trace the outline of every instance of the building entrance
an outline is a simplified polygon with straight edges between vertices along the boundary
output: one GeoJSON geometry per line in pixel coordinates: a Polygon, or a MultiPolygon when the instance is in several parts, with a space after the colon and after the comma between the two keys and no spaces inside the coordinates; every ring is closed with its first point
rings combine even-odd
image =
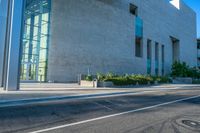
{"type": "Polygon", "coordinates": [[[47,70],[48,56],[49,37],[50,27],[50,18],[51,4],[51,0],[26,0],[25,6],[24,17],[23,35],[22,42],[22,50],[21,67],[21,71],[20,75],[21,81],[46,81],[47,70]]]}
{"type": "Polygon", "coordinates": [[[37,68],[37,64],[35,63],[27,63],[29,62],[25,63],[25,62],[21,64],[21,80],[24,81],[38,81],[38,73],[36,72],[38,72],[37,68]]]}

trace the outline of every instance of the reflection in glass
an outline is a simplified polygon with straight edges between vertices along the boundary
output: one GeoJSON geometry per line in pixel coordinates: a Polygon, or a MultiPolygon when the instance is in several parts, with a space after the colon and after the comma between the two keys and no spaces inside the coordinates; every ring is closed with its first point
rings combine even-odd
{"type": "Polygon", "coordinates": [[[36,81],[45,81],[46,79],[47,72],[48,52],[49,39],[50,15],[51,0],[27,0],[26,3],[24,17],[25,18],[24,23],[24,30],[22,44],[22,50],[21,71],[21,80],[36,81]]]}

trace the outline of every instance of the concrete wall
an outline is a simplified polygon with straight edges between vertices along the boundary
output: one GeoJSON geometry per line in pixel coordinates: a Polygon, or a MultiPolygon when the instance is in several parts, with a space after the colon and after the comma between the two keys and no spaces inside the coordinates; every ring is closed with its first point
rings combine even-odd
{"type": "MultiPolygon", "coordinates": [[[[155,42],[165,45],[165,62],[166,73],[170,72],[172,61],[172,45],[169,36],[173,36],[180,40],[180,59],[187,62],[191,65],[196,65],[196,53],[192,52],[196,49],[196,25],[195,21],[196,17],[194,12],[182,3],[180,11],[164,0],[88,0],[52,0],[51,36],[51,41],[49,51],[48,80],[51,80],[61,82],[77,81],[77,75],[81,73],[83,74],[87,74],[89,69],[91,73],[95,74],[98,72],[112,72],[120,74],[129,73],[135,73],[146,74],[146,53],[147,39],[152,39],[152,47],[153,56],[152,60],[154,60],[154,48],[155,42]],[[135,17],[129,13],[129,3],[131,2],[138,6],[139,16],[144,20],[144,33],[143,58],[139,58],[135,57],[135,17]]],[[[154,61],[152,64],[152,70],[154,73],[154,61]]]]}
{"type": "Polygon", "coordinates": [[[195,60],[196,52],[195,42],[196,38],[196,14],[188,7],[182,2],[180,4],[180,10],[177,9],[166,1],[167,0],[152,0],[154,1],[146,0],[132,0],[132,2],[139,6],[139,16],[143,17],[144,23],[144,34],[145,38],[148,38],[159,43],[160,44],[165,45],[165,65],[166,73],[169,73],[170,71],[171,66],[172,62],[172,44],[170,39],[169,36],[172,36],[180,40],[180,60],[182,61],[186,61],[189,65],[194,66],[196,66],[196,58],[195,60]]]}

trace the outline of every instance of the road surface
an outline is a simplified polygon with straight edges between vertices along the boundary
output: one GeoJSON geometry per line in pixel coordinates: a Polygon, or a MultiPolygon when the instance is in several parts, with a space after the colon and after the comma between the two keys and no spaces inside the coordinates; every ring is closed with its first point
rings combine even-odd
{"type": "Polygon", "coordinates": [[[13,107],[0,108],[0,133],[200,133],[200,88],[196,87],[183,87],[177,90],[166,90],[137,94],[128,94],[124,96],[119,96],[103,98],[98,98],[83,100],[66,100],[54,102],[13,107]]]}

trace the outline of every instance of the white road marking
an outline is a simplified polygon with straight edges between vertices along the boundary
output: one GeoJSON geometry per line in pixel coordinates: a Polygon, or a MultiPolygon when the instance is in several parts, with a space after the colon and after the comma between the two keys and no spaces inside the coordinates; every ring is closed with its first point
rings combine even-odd
{"type": "Polygon", "coordinates": [[[95,118],[82,121],[69,124],[67,124],[63,125],[50,128],[48,128],[44,129],[31,132],[28,133],[39,133],[46,132],[54,130],[68,127],[78,125],[87,123],[95,121],[109,118],[123,115],[132,113],[141,111],[155,108],[163,106],[172,104],[177,103],[179,102],[193,99],[198,98],[200,97],[200,95],[197,96],[194,96],[186,98],[176,100],[172,101],[159,104],[155,105],[142,108],[137,109],[124,112],[114,114],[110,115],[108,115],[100,117],[95,118]]]}
{"type": "Polygon", "coordinates": [[[104,105],[97,102],[94,102],[95,104],[105,108],[109,110],[114,110],[104,105]]]}

